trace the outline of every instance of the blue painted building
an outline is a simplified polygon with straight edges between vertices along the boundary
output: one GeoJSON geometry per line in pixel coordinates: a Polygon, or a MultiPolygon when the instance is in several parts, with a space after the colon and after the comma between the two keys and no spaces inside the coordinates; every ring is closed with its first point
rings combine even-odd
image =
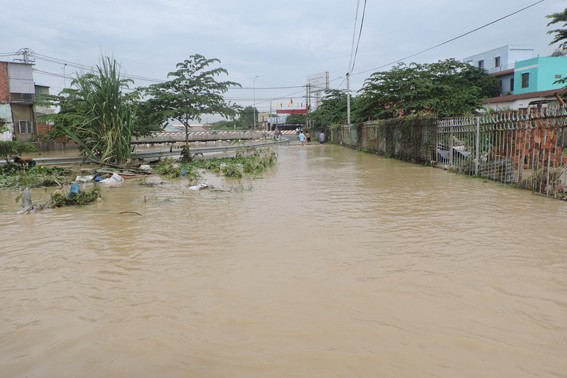
{"type": "Polygon", "coordinates": [[[556,57],[550,56],[548,57],[538,57],[517,62],[514,67],[514,81],[515,85],[513,90],[513,94],[521,94],[559,89],[563,88],[566,84],[557,84],[556,81],[561,79],[567,77],[567,56],[558,56],[556,57]]]}
{"type": "Polygon", "coordinates": [[[485,106],[494,110],[515,109],[526,109],[534,105],[540,105],[556,102],[558,93],[565,93],[565,84],[556,84],[557,80],[567,77],[567,57],[562,53],[552,56],[538,57],[534,56],[534,49],[530,46],[520,46],[508,45],[465,58],[463,61],[477,67],[482,68],[489,74],[498,79],[501,85],[501,96],[486,100],[485,106]]]}

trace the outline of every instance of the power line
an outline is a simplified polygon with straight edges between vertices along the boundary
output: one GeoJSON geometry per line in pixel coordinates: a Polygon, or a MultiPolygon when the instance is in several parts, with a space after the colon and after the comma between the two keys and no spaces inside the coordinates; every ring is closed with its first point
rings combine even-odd
{"type": "Polygon", "coordinates": [[[358,51],[362,32],[364,23],[365,13],[366,8],[367,0],[365,0],[364,3],[361,20],[360,28],[358,36],[358,39],[354,56],[352,63],[352,65],[349,71],[351,74],[354,69],[356,61],[358,51]]]}
{"type": "Polygon", "coordinates": [[[372,69],[355,73],[352,75],[357,75],[373,71],[392,65],[421,54],[427,52],[456,40],[480,30],[505,19],[541,3],[546,0],[539,0],[539,1],[518,10],[488,23],[469,31],[462,34],[458,36],[445,41],[434,46],[410,55],[405,57],[372,69]]]}
{"type": "Polygon", "coordinates": [[[353,57],[354,48],[356,33],[356,29],[358,21],[359,8],[360,4],[360,0],[357,0],[357,4],[356,8],[354,25],[353,28],[353,32],[351,45],[351,49],[348,67],[350,69],[352,63],[353,57]]]}

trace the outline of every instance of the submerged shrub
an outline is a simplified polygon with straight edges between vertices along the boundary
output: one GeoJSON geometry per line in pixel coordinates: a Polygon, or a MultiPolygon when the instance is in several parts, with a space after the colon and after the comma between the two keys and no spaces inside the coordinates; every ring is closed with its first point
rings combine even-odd
{"type": "Polygon", "coordinates": [[[23,187],[57,186],[68,180],[73,171],[65,168],[56,167],[38,166],[37,165],[31,168],[23,167],[13,164],[8,164],[0,168],[0,187],[22,188],[23,187]]]}
{"type": "Polygon", "coordinates": [[[59,190],[51,194],[51,197],[47,205],[47,207],[51,208],[67,206],[81,206],[89,204],[95,201],[101,197],[101,191],[99,186],[96,184],[91,187],[86,189],[81,190],[80,192],[73,195],[69,195],[69,194],[59,190]]]}

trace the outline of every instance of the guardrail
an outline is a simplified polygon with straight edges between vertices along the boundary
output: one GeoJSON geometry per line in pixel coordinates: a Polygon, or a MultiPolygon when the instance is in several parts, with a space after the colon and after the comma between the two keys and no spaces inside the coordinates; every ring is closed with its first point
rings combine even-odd
{"type": "MultiPolygon", "coordinates": [[[[245,145],[232,145],[205,147],[192,147],[190,151],[194,154],[202,154],[225,153],[232,152],[242,147],[263,147],[278,144],[289,143],[288,139],[284,139],[280,140],[268,140],[264,142],[244,144],[245,145]]],[[[51,166],[56,165],[65,165],[89,163],[98,163],[96,161],[77,156],[73,156],[69,157],[33,157],[34,161],[39,165],[47,165],[51,166]]],[[[171,158],[178,159],[180,156],[180,149],[173,150],[165,149],[163,150],[133,152],[132,157],[141,159],[142,160],[154,160],[160,158],[171,158]]],[[[0,160],[0,166],[5,165],[6,164],[5,160],[0,160]]]]}
{"type": "MultiPolygon", "coordinates": [[[[274,133],[271,131],[200,131],[196,132],[192,131],[187,135],[189,142],[202,141],[235,140],[248,140],[272,138],[274,133]]],[[[186,138],[186,132],[158,132],[150,136],[135,138],[132,140],[132,144],[148,144],[169,143],[184,142],[186,138]]]]}

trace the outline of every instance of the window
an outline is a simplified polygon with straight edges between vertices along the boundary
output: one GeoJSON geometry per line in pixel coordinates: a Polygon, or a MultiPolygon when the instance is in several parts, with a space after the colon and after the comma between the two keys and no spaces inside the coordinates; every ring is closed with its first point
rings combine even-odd
{"type": "Polygon", "coordinates": [[[501,59],[498,55],[498,57],[495,57],[494,64],[495,62],[495,68],[499,68],[501,65],[501,59]]]}
{"type": "Polygon", "coordinates": [[[23,93],[10,93],[10,101],[13,102],[27,102],[29,103],[34,102],[35,98],[35,94],[23,93]]]}
{"type": "Polygon", "coordinates": [[[529,86],[529,73],[523,73],[521,76],[522,82],[521,87],[524,88],[528,88],[529,86]]]}
{"type": "Polygon", "coordinates": [[[511,78],[510,81],[510,92],[513,92],[514,90],[514,78],[511,78]]]}
{"type": "Polygon", "coordinates": [[[483,69],[484,67],[484,60],[479,60],[478,63],[478,68],[483,69]]]}
{"type": "Polygon", "coordinates": [[[19,124],[19,133],[22,134],[32,134],[33,132],[33,126],[31,121],[21,121],[20,119],[19,124]]]}

